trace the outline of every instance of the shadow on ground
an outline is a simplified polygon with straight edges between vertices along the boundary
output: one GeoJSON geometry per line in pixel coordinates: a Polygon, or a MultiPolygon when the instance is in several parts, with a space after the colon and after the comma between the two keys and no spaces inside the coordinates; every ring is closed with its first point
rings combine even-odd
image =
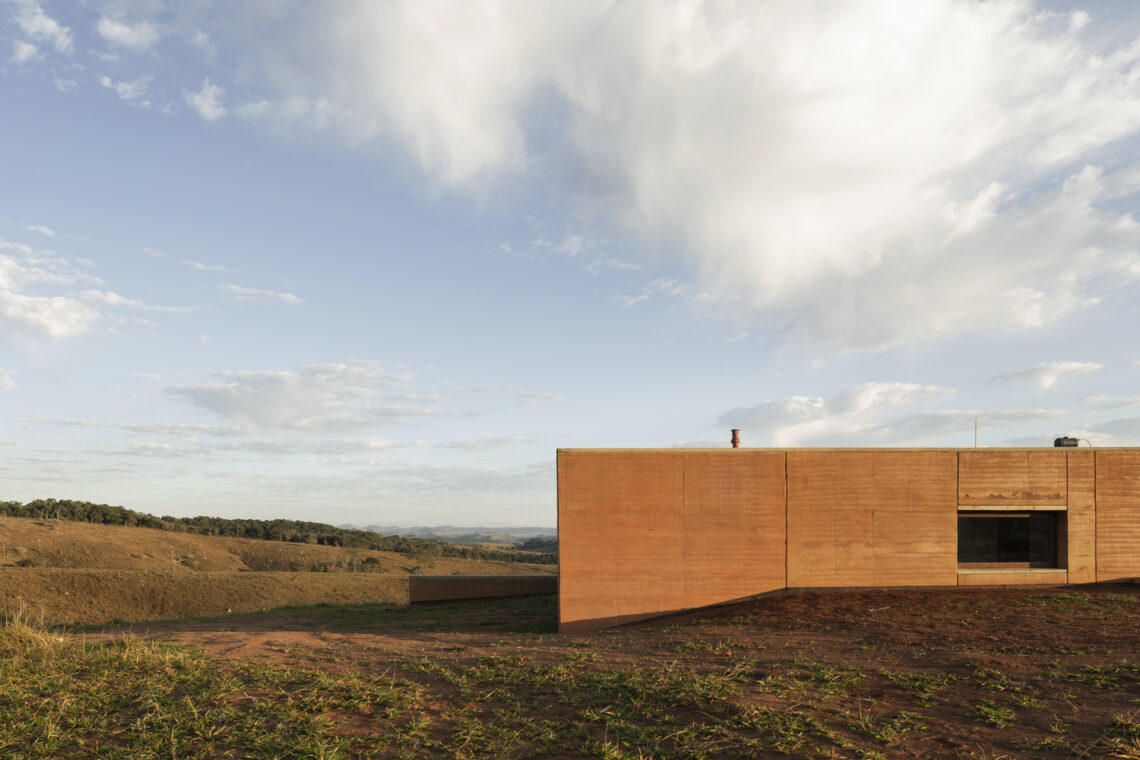
{"type": "Polygon", "coordinates": [[[283,608],[264,612],[189,619],[90,626],[72,629],[76,632],[109,634],[128,633],[144,635],[198,631],[231,631],[242,632],[291,631],[339,633],[363,633],[397,635],[404,633],[500,633],[505,634],[554,633],[558,631],[556,594],[495,599],[482,599],[402,605],[389,603],[346,605],[323,605],[283,608]]]}

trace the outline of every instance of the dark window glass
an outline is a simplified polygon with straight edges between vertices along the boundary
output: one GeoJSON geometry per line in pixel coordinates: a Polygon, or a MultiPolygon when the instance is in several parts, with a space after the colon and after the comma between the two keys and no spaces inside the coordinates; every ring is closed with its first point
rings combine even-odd
{"type": "Polygon", "coordinates": [[[1054,512],[1009,513],[992,513],[958,514],[958,563],[979,564],[1016,564],[1031,567],[1056,567],[1056,516],[1054,512]]]}

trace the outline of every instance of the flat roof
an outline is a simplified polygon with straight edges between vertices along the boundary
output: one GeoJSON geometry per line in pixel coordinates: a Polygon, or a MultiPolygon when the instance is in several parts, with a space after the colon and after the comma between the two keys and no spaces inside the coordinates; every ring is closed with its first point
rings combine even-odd
{"type": "Polygon", "coordinates": [[[1112,447],[1104,446],[1058,447],[1050,446],[1028,447],[840,447],[741,447],[735,449],[726,446],[713,448],[664,447],[652,448],[557,448],[556,453],[589,452],[657,453],[672,452],[697,452],[701,453],[741,451],[764,452],[961,452],[979,451],[1022,452],[1060,451],[1065,452],[1077,450],[1090,451],[1140,451],[1140,447],[1112,447]]]}

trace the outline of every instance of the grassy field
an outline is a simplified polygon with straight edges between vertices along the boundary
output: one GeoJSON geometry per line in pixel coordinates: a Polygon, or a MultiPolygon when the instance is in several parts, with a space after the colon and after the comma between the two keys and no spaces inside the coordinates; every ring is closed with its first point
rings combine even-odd
{"type": "Polygon", "coordinates": [[[725,757],[942,758],[1140,758],[1140,588],[1127,587],[1060,590],[834,592],[777,597],[652,624],[576,637],[555,634],[555,601],[549,597],[420,606],[378,605],[331,606],[110,629],[43,629],[11,616],[0,630],[0,756],[16,758],[119,757],[144,758],[274,757],[279,758],[716,758],[725,757]]]}
{"type": "Polygon", "coordinates": [[[176,533],[152,529],[21,518],[0,518],[0,613],[24,609],[39,622],[56,623],[134,621],[261,611],[292,605],[314,605],[320,603],[407,602],[409,573],[543,574],[556,572],[555,566],[439,557],[417,558],[398,553],[340,547],[176,533]]]}

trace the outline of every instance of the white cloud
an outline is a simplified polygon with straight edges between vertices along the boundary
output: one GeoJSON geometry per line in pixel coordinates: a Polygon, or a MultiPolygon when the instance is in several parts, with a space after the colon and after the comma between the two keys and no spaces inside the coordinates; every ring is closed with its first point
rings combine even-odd
{"type": "Polygon", "coordinates": [[[141,252],[145,255],[155,257],[163,257],[166,255],[164,251],[151,247],[145,247],[141,252]]]}
{"type": "Polygon", "coordinates": [[[132,101],[142,98],[146,95],[153,76],[149,75],[141,75],[133,79],[115,82],[110,77],[100,76],[98,80],[102,86],[115,92],[121,100],[132,101]]]}
{"type": "Polygon", "coordinates": [[[115,456],[121,455],[172,458],[204,459],[209,458],[217,459],[226,454],[254,454],[276,456],[346,456],[374,454],[390,449],[404,447],[408,445],[375,438],[355,438],[333,439],[294,438],[282,440],[253,439],[236,441],[221,441],[198,442],[191,446],[157,442],[146,442],[132,443],[122,446],[110,446],[87,450],[82,453],[115,456]]]}
{"type": "Polygon", "coordinates": [[[38,252],[25,245],[0,240],[0,250],[13,251],[18,257],[0,254],[0,321],[53,338],[72,337],[87,331],[99,316],[98,311],[72,295],[32,295],[25,292],[29,285],[69,286],[95,279],[77,270],[67,262],[47,252],[38,252]]]}
{"type": "Polygon", "coordinates": [[[96,30],[101,37],[112,44],[129,49],[135,52],[142,52],[152,47],[162,36],[161,30],[152,23],[145,21],[134,24],[130,24],[113,20],[102,16],[96,24],[96,30]]]}
{"type": "Polygon", "coordinates": [[[80,453],[119,457],[119,456],[132,456],[162,458],[193,459],[204,459],[210,456],[208,451],[198,448],[186,448],[167,443],[155,442],[141,442],[120,446],[107,446],[84,450],[80,453]]]}
{"type": "Polygon", "coordinates": [[[272,104],[267,100],[263,100],[252,101],[244,103],[238,106],[237,111],[238,115],[243,119],[253,121],[271,112],[272,108],[272,104]]]}
{"type": "MultiPolygon", "coordinates": [[[[1056,409],[976,409],[972,410],[936,410],[895,417],[883,423],[871,424],[862,429],[850,431],[847,435],[831,437],[832,443],[846,445],[859,445],[897,443],[936,438],[953,434],[962,434],[961,445],[966,445],[973,440],[975,421],[979,428],[981,445],[993,445],[990,432],[992,428],[1014,425],[1041,425],[1071,416],[1068,411],[1056,409]]],[[[1043,434],[1034,445],[1050,445],[1053,439],[1043,434]]]]}
{"type": "MultiPolygon", "coordinates": [[[[446,7],[409,0],[390,3],[347,3],[334,12],[287,5],[253,11],[285,31],[284,37],[254,37],[250,17],[228,24],[267,95],[250,101],[266,123],[336,131],[357,144],[386,143],[416,160],[434,184],[486,192],[489,180],[529,173],[547,178],[582,214],[683,253],[700,282],[702,309],[828,344],[835,351],[881,347],[938,334],[1044,326],[1140,276],[1140,230],[1121,224],[1112,200],[1138,189],[1140,177],[1130,164],[1111,174],[1092,167],[1105,145],[1140,134],[1140,93],[1134,85],[1140,45],[1104,43],[1097,17],[1044,12],[1028,1],[693,4],[630,3],[512,4],[490,0],[446,7]]],[[[619,298],[636,304],[644,293],[619,298]]]]}
{"type": "Polygon", "coordinates": [[[483,384],[475,386],[463,387],[458,390],[465,392],[477,392],[494,394],[507,393],[529,400],[547,400],[558,401],[563,399],[562,394],[531,390],[512,385],[501,385],[483,384]]]}
{"type": "Polygon", "coordinates": [[[445,393],[434,390],[417,390],[415,391],[393,393],[386,393],[385,398],[389,400],[398,401],[429,402],[436,402],[449,401],[452,397],[445,393]]]}
{"type": "Polygon", "coordinates": [[[574,232],[565,234],[560,238],[551,238],[541,235],[531,240],[525,247],[525,251],[516,249],[509,241],[502,241],[498,247],[501,252],[514,257],[530,259],[558,256],[579,263],[588,274],[596,275],[608,270],[618,270],[631,271],[641,269],[642,265],[614,257],[606,251],[608,241],[591,238],[582,233],[574,232]]]}
{"type": "Polygon", "coordinates": [[[498,436],[459,440],[453,440],[435,444],[437,448],[453,449],[470,452],[475,452],[501,449],[521,444],[541,442],[549,439],[549,436],[541,435],[511,435],[509,436],[498,436]]]}
{"type": "Polygon", "coordinates": [[[114,292],[95,290],[86,290],[79,294],[79,299],[88,304],[95,305],[103,305],[113,307],[124,307],[137,310],[156,312],[177,313],[189,313],[202,311],[204,307],[194,306],[175,306],[150,304],[136,299],[126,298],[114,292]]]}
{"type": "Polygon", "coordinates": [[[614,294],[610,297],[611,302],[618,303],[623,308],[629,308],[639,303],[645,302],[657,295],[663,295],[669,297],[684,297],[690,287],[686,284],[677,282],[671,279],[659,278],[651,281],[642,287],[638,293],[631,295],[614,294]]]}
{"type": "Polygon", "coordinates": [[[1098,445],[1140,445],[1140,416],[1121,418],[1089,426],[1076,437],[1087,437],[1098,445]]]}
{"type": "Polygon", "coordinates": [[[290,305],[295,305],[303,303],[302,299],[290,293],[244,287],[231,284],[221,286],[234,299],[241,302],[264,303],[270,301],[274,301],[290,305]]]}
{"type": "Polygon", "coordinates": [[[208,34],[201,29],[197,29],[190,37],[190,43],[204,52],[208,57],[212,58],[216,52],[208,34]]]}
{"type": "Polygon", "coordinates": [[[19,64],[32,60],[38,55],[38,49],[35,45],[22,40],[17,40],[13,42],[13,52],[10,58],[11,62],[19,64]]]}
{"type": "MultiPolygon", "coordinates": [[[[830,398],[798,396],[764,402],[752,407],[736,408],[721,415],[717,423],[725,427],[763,432],[772,444],[779,446],[802,445],[807,442],[832,443],[865,433],[877,425],[871,419],[882,409],[917,403],[942,401],[956,395],[956,389],[938,386],[896,382],[867,383],[852,387],[830,398]]],[[[900,427],[913,428],[914,424],[902,422],[900,427]]]]}
{"type": "Polygon", "coordinates": [[[69,54],[73,51],[73,36],[70,29],[59,24],[56,20],[45,14],[40,3],[35,0],[8,0],[15,8],[14,19],[27,39],[51,44],[58,53],[69,54]]]}
{"type": "Polygon", "coordinates": [[[0,391],[9,391],[16,387],[13,378],[15,372],[14,370],[6,369],[0,369],[0,391]]]}
{"type": "Polygon", "coordinates": [[[243,435],[246,431],[238,427],[224,427],[196,424],[162,423],[135,423],[75,418],[63,418],[32,414],[19,416],[21,421],[37,424],[104,429],[122,430],[138,434],[170,436],[190,440],[197,440],[199,436],[220,437],[234,437],[243,435]]]}
{"type": "Polygon", "coordinates": [[[212,271],[230,273],[236,273],[238,271],[221,265],[213,264],[209,264],[192,260],[183,260],[181,263],[185,266],[201,271],[212,271]]]}
{"type": "Polygon", "coordinates": [[[62,338],[73,337],[88,331],[99,316],[98,311],[72,298],[64,296],[47,297],[39,296],[29,296],[11,292],[0,292],[0,317],[16,325],[32,329],[52,338],[62,338]]]}
{"type": "Polygon", "coordinates": [[[167,389],[168,394],[220,415],[260,429],[331,431],[392,424],[412,419],[444,415],[441,410],[431,407],[381,403],[382,392],[388,388],[403,386],[411,380],[407,374],[385,370],[374,362],[360,361],[341,364],[312,365],[293,370],[253,372],[224,372],[217,375],[219,382],[191,383],[173,386],[167,389]]]}
{"type": "Polygon", "coordinates": [[[1103,409],[1119,409],[1140,406],[1140,396],[1117,397],[1106,394],[1098,394],[1087,397],[1081,399],[1082,403],[1090,404],[1094,404],[1103,409]]]}
{"type": "Polygon", "coordinates": [[[54,78],[53,83],[59,92],[64,93],[68,93],[74,91],[78,86],[78,81],[70,79],[54,78]]]}
{"type": "Polygon", "coordinates": [[[88,332],[109,309],[122,308],[157,312],[184,313],[198,311],[201,307],[155,305],[124,297],[112,291],[90,288],[78,291],[78,286],[103,284],[99,278],[85,272],[75,266],[80,260],[70,260],[47,250],[38,250],[26,245],[0,239],[0,251],[9,251],[15,255],[0,254],[0,324],[5,323],[36,335],[52,338],[70,338],[88,332]],[[33,286],[41,291],[51,287],[67,289],[67,292],[50,295],[28,293],[33,286]]]}
{"type": "Polygon", "coordinates": [[[1062,376],[1077,374],[1085,374],[1099,370],[1104,366],[1099,363],[1057,361],[1043,363],[1027,369],[992,377],[989,382],[994,383],[1029,383],[1038,385],[1042,389],[1052,388],[1062,376]]]}
{"type": "MultiPolygon", "coordinates": [[[[260,454],[278,456],[297,456],[302,455],[325,456],[373,455],[387,450],[422,445],[418,442],[400,442],[374,437],[301,437],[265,438],[251,437],[256,428],[248,424],[228,426],[176,423],[140,423],[74,418],[64,418],[27,414],[16,418],[24,423],[128,432],[140,436],[178,439],[182,444],[177,445],[166,442],[146,442],[104,447],[86,453],[203,458],[207,457],[218,458],[226,454],[260,454]]],[[[5,390],[1,381],[0,390],[5,390]]]]}
{"type": "Polygon", "coordinates": [[[373,454],[396,448],[402,448],[413,444],[390,441],[378,438],[347,438],[329,439],[307,438],[294,438],[292,439],[259,439],[213,444],[212,448],[219,451],[245,452],[272,455],[297,455],[342,456],[366,454],[373,454]]]}
{"type": "Polygon", "coordinates": [[[24,228],[29,231],[35,232],[50,237],[54,237],[56,234],[54,230],[45,226],[37,225],[28,225],[24,228]]]}
{"type": "Polygon", "coordinates": [[[211,84],[208,78],[203,81],[202,89],[195,92],[184,91],[183,95],[185,102],[195,109],[201,118],[208,121],[216,121],[225,115],[227,111],[221,103],[221,99],[225,92],[224,88],[211,84]]]}
{"type": "Polygon", "coordinates": [[[604,270],[619,270],[630,271],[642,269],[642,265],[611,257],[598,257],[587,264],[586,271],[591,274],[598,274],[604,270]]]}

